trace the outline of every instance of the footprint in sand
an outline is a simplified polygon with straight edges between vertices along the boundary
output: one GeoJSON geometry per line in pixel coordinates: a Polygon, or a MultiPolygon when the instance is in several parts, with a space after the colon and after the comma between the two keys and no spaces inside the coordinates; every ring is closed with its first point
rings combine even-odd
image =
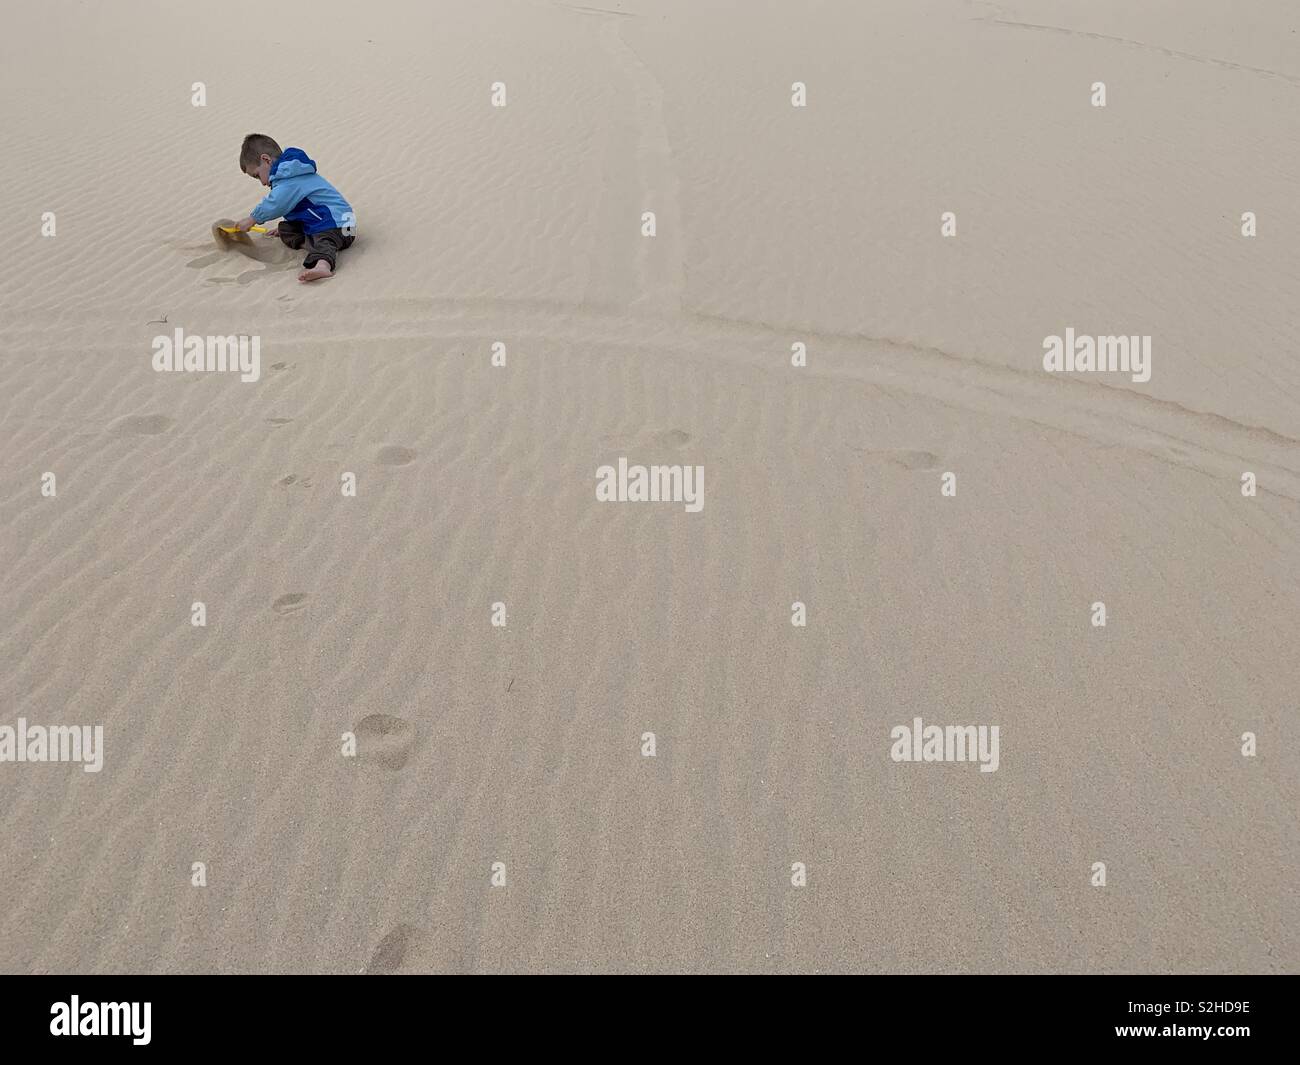
{"type": "Polygon", "coordinates": [[[300,487],[309,488],[313,486],[311,477],[290,474],[278,480],[276,483],[282,486],[290,486],[296,484],[300,487]]]}
{"type": "Polygon", "coordinates": [[[398,925],[381,939],[364,970],[368,974],[391,974],[399,970],[419,933],[419,929],[409,924],[403,923],[398,925]]]}
{"type": "Polygon", "coordinates": [[[680,429],[673,429],[654,433],[652,438],[655,443],[675,448],[683,447],[691,438],[690,434],[680,429]]]}
{"type": "Polygon", "coordinates": [[[309,597],[307,593],[292,593],[277,598],[272,604],[272,609],[278,614],[285,616],[297,613],[303,610],[309,597]]]}
{"type": "Polygon", "coordinates": [[[604,446],[625,448],[650,445],[676,449],[682,447],[692,439],[691,434],[685,431],[676,428],[665,430],[658,430],[632,438],[630,442],[625,438],[617,436],[607,436],[601,439],[604,446]]]}
{"type": "Polygon", "coordinates": [[[153,415],[133,415],[124,417],[111,424],[109,431],[114,435],[119,436],[142,435],[157,435],[165,432],[175,424],[174,419],[160,414],[153,415]]]}
{"type": "Polygon", "coordinates": [[[379,713],[366,716],[357,723],[353,730],[358,746],[358,754],[361,764],[377,764],[388,769],[401,769],[407,764],[415,741],[415,728],[407,721],[393,715],[379,713]]]}
{"type": "Polygon", "coordinates": [[[205,284],[230,284],[247,285],[255,280],[276,272],[283,272],[295,268],[297,264],[291,262],[280,266],[269,266],[254,270],[245,271],[233,277],[213,277],[205,279],[205,284]]]}
{"type": "Polygon", "coordinates": [[[417,452],[409,448],[398,446],[385,446],[380,449],[376,456],[376,461],[381,464],[395,466],[410,464],[417,456],[417,452]]]}
{"type": "Polygon", "coordinates": [[[289,418],[266,418],[265,421],[269,424],[276,427],[291,423],[294,419],[289,418]]]}
{"type": "Polygon", "coordinates": [[[937,468],[940,460],[936,454],[927,451],[911,450],[878,450],[856,449],[865,452],[868,457],[898,465],[909,470],[931,470],[937,468]]]}

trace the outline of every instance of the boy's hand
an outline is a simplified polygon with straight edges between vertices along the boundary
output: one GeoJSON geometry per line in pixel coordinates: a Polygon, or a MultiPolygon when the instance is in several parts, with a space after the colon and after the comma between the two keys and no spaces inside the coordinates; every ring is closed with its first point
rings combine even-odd
{"type": "Polygon", "coordinates": [[[279,231],[278,226],[267,230],[262,235],[267,238],[279,237],[279,231]]]}
{"type": "Polygon", "coordinates": [[[246,232],[256,224],[255,220],[250,216],[235,223],[235,229],[240,232],[246,232]]]}

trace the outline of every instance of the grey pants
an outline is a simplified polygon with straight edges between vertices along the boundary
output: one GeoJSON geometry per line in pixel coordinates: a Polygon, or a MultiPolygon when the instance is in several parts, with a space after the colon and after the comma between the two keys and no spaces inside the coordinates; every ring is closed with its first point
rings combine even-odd
{"type": "Polygon", "coordinates": [[[344,235],[340,228],[333,228],[306,235],[301,223],[282,220],[278,227],[279,235],[285,246],[297,250],[307,247],[308,252],[303,262],[304,268],[311,268],[322,260],[327,261],[333,271],[336,267],[337,254],[352,245],[354,236],[344,235]]]}

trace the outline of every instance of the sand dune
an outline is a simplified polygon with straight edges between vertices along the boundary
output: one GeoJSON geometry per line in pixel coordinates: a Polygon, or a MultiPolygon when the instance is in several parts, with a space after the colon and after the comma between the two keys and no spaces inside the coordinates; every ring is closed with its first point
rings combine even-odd
{"type": "Polygon", "coordinates": [[[5,125],[22,150],[0,156],[13,224],[0,278],[3,725],[104,725],[104,767],[0,762],[0,970],[22,972],[774,971],[1282,972],[1300,964],[1296,638],[1300,631],[1300,328],[1297,324],[1300,24],[1290,3],[1257,0],[1249,20],[1220,5],[1069,0],[777,3],[676,0],[341,4],[234,0],[213,10],[150,3],[18,5],[0,42],[5,125]],[[241,136],[256,129],[306,149],[357,209],[358,238],[329,282],[297,284],[298,256],[267,241],[250,258],[213,244],[211,223],[247,212],[263,191],[236,168],[241,136]],[[1000,767],[894,762],[889,733],[914,720],[1000,726],[1000,767]],[[1043,340],[1065,331],[1152,337],[1152,377],[1044,371],[1043,340]],[[596,469],[618,461],[704,467],[705,505],[597,503],[596,469]],[[257,336],[259,374],[154,371],[152,341],[179,329],[189,336],[257,336]]]}

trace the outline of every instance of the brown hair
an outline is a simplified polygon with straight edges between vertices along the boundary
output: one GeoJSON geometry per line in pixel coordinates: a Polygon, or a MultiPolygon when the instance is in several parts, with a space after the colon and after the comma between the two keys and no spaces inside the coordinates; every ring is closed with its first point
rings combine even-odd
{"type": "Polygon", "coordinates": [[[271,137],[261,134],[249,134],[244,138],[240,152],[240,165],[241,171],[247,173],[248,169],[257,166],[263,153],[275,160],[282,154],[282,149],[271,137]]]}

